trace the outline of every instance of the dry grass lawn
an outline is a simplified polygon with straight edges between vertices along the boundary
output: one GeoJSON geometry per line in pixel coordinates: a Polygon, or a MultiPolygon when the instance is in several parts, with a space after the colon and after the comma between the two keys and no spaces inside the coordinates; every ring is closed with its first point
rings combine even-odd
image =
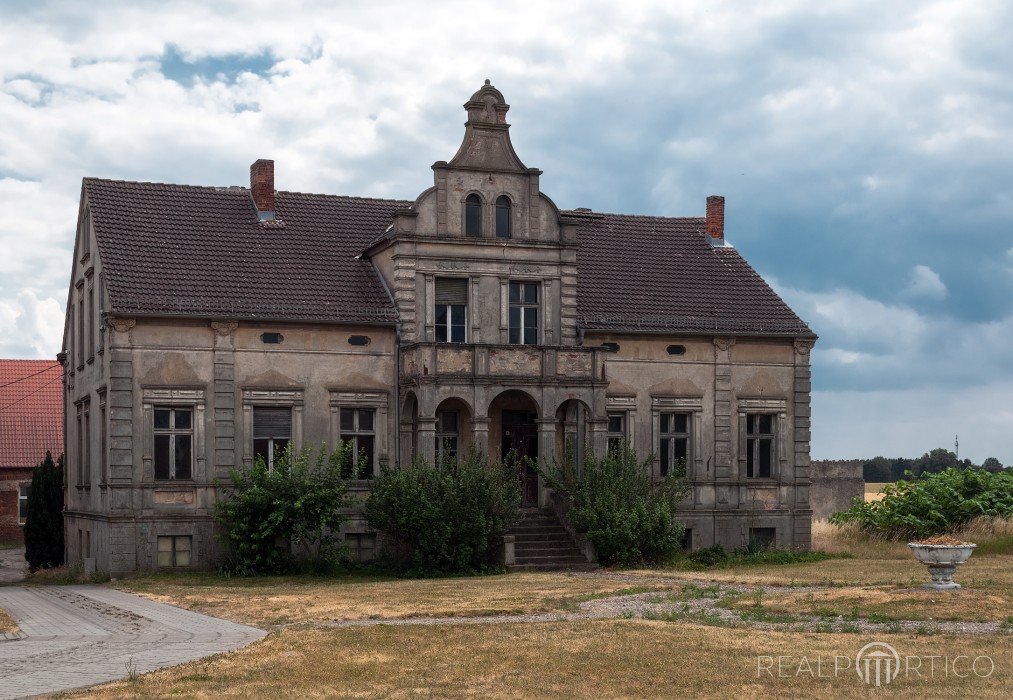
{"type": "Polygon", "coordinates": [[[559,609],[564,600],[629,589],[630,584],[602,579],[578,578],[558,573],[516,573],[507,575],[426,579],[401,579],[342,577],[329,579],[300,577],[226,578],[210,575],[153,575],[116,581],[116,587],[159,601],[243,623],[265,626],[338,620],[382,619],[425,616],[481,616],[499,614],[539,612],[559,609]]]}
{"type": "MultiPolygon", "coordinates": [[[[851,665],[860,647],[872,640],[860,635],[776,633],[649,621],[617,620],[503,625],[381,626],[347,629],[282,631],[247,649],[87,691],[88,698],[168,697],[210,698],[227,697],[308,698],[330,697],[553,698],[592,697],[746,698],[774,697],[865,698],[878,695],[841,661],[841,672],[834,677],[834,656],[846,657],[851,665]],[[780,671],[775,657],[785,655],[780,671]]],[[[948,697],[1009,698],[1013,638],[887,636],[902,657],[990,656],[996,666],[986,679],[973,675],[964,660],[952,673],[952,662],[936,661],[935,678],[928,678],[928,660],[922,661],[924,678],[904,671],[884,692],[899,698],[948,697]]],[[[984,676],[990,667],[980,661],[978,671],[984,676]]]]}
{"type": "Polygon", "coordinates": [[[865,501],[868,502],[881,500],[883,496],[881,492],[886,483],[881,483],[867,482],[865,485],[865,501]]]}
{"type": "Polygon", "coordinates": [[[14,621],[6,611],[0,608],[0,633],[16,632],[18,628],[14,621]]]}

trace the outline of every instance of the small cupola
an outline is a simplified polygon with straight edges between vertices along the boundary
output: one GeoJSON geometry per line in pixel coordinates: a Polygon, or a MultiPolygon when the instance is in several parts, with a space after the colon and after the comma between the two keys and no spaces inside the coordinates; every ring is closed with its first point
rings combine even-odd
{"type": "Polygon", "coordinates": [[[468,113],[468,123],[473,124],[506,124],[506,114],[509,109],[501,92],[492,85],[489,79],[485,79],[484,85],[472,95],[468,102],[464,106],[468,113]]]}

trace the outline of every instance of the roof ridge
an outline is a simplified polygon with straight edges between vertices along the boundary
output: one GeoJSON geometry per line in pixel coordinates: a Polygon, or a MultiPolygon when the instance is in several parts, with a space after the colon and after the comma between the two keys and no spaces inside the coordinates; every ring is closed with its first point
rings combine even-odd
{"type": "Polygon", "coordinates": [[[561,210],[560,213],[567,216],[604,217],[610,217],[636,219],[642,219],[680,221],[705,221],[705,216],[700,216],[696,217],[690,216],[670,216],[635,214],[630,214],[610,212],[602,212],[590,210],[586,211],[578,210],[561,210]]]}

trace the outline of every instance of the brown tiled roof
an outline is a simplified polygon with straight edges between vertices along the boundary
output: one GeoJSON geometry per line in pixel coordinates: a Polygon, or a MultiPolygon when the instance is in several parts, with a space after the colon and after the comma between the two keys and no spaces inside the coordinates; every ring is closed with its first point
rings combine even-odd
{"type": "Polygon", "coordinates": [[[706,238],[704,218],[675,218],[591,213],[579,210],[562,212],[563,216],[577,224],[578,250],[578,323],[582,328],[651,332],[662,331],[700,333],[812,336],[811,330],[732,247],[713,247],[706,238]]]}
{"type": "Polygon", "coordinates": [[[260,224],[248,188],[224,188],[116,181],[86,178],[84,182],[106,278],[112,313],[130,315],[168,315],[333,322],[390,322],[396,313],[370,262],[356,259],[357,254],[388,227],[393,210],[411,205],[406,201],[277,192],[277,216],[285,225],[260,224]]]}
{"type": "MultiPolygon", "coordinates": [[[[411,208],[409,201],[277,192],[277,217],[283,224],[259,223],[248,189],[237,187],[221,188],[85,179],[84,186],[91,209],[113,313],[342,322],[390,322],[397,314],[370,261],[355,258],[361,251],[382,240],[395,210],[411,208]]],[[[703,218],[673,218],[602,214],[582,210],[562,212],[578,229],[578,322],[588,329],[807,336],[813,333],[732,247],[711,247],[705,234],[703,218]]]]}
{"type": "Polygon", "coordinates": [[[47,450],[52,451],[54,459],[63,451],[63,372],[58,362],[46,360],[22,360],[0,359],[0,469],[34,467],[44,459],[47,450]]]}

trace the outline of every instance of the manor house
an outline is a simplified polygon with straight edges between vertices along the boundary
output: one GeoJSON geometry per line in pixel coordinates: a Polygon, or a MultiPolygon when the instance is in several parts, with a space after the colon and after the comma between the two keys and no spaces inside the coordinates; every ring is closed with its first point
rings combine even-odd
{"type": "MultiPolygon", "coordinates": [[[[280,449],[350,441],[368,460],[353,489],[365,492],[378,469],[474,448],[497,457],[511,450],[538,460],[560,455],[568,441],[599,453],[626,439],[660,478],[684,463],[693,489],[681,508],[687,547],[740,546],[752,539],[788,549],[810,545],[810,351],[816,336],[725,239],[723,197],[706,197],[705,216],[673,218],[559,209],[540,188],[541,171],[524,164],[512,147],[505,97],[487,81],[468,101],[463,143],[451,160],[433,163],[433,185],[411,201],[278,191],[272,160],[252,164],[249,186],[208,187],[86,178],[83,182],[63,344],[67,472],[66,526],[68,557],[115,575],[139,569],[205,567],[214,565],[213,506],[221,480],[259,455],[270,463],[280,449]]],[[[554,502],[550,488],[530,469],[519,474],[525,507],[546,509],[554,502]]],[[[350,554],[368,560],[376,548],[375,534],[355,518],[342,531],[350,554]]]]}

